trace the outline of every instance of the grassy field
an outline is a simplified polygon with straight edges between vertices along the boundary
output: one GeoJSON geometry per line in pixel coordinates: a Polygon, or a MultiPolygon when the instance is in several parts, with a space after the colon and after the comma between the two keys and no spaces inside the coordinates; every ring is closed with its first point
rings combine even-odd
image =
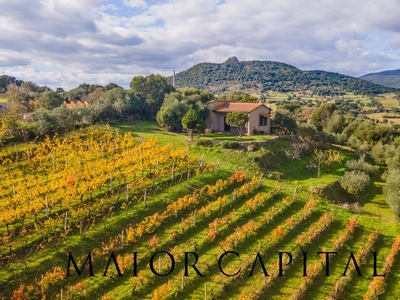
{"type": "Polygon", "coordinates": [[[390,94],[385,94],[380,97],[377,98],[377,102],[378,101],[385,107],[390,108],[395,107],[399,107],[399,101],[397,100],[396,99],[394,95],[390,94]]]}
{"type": "Polygon", "coordinates": [[[388,115],[396,115],[399,117],[395,118],[385,118],[384,116],[389,114],[387,113],[373,113],[371,114],[367,114],[367,116],[371,119],[379,120],[381,122],[384,120],[382,119],[386,119],[388,120],[388,124],[391,124],[393,121],[393,124],[400,124],[400,114],[395,114],[391,113],[388,115]]]}
{"type": "MultiPolygon", "coordinates": [[[[37,190],[40,209],[37,214],[26,212],[26,216],[20,215],[13,221],[2,220],[0,227],[0,280],[2,287],[0,297],[24,295],[30,298],[70,299],[291,299],[303,285],[305,290],[296,299],[324,299],[335,291],[336,282],[342,275],[351,251],[355,253],[366,243],[369,235],[379,229],[379,237],[372,249],[378,253],[378,272],[381,272],[384,261],[396,236],[400,236],[400,227],[387,205],[382,194],[383,183],[379,173],[373,177],[367,191],[356,199],[362,206],[364,213],[357,213],[347,210],[322,196],[323,189],[334,184],[344,172],[344,163],[355,156],[353,152],[341,150],[344,160],[323,171],[319,179],[316,170],[307,170],[310,158],[289,161],[282,150],[288,145],[288,141],[277,141],[256,151],[224,149],[220,146],[204,147],[187,141],[187,135],[162,131],[155,122],[140,121],[120,124],[96,133],[82,131],[69,135],[70,142],[45,141],[46,145],[36,152],[21,151],[17,158],[13,148],[2,150],[1,189],[2,201],[10,201],[10,205],[23,206],[25,201],[34,206],[37,190]],[[322,259],[315,252],[333,249],[332,243],[343,235],[345,239],[339,244],[337,257],[332,257],[330,264],[331,276],[325,276],[325,268],[319,269],[314,279],[305,285],[302,257],[295,256],[300,250],[297,240],[303,238],[302,249],[308,252],[307,265],[310,271],[322,259]],[[167,251],[173,254],[175,261],[174,270],[168,276],[155,276],[148,266],[155,251],[167,251]],[[79,277],[71,264],[71,276],[65,276],[70,251],[80,268],[83,264],[89,251],[93,253],[94,277],[90,276],[87,267],[79,277]],[[291,252],[294,256],[293,261],[285,270],[284,276],[277,276],[277,251],[291,252]],[[185,276],[185,252],[195,252],[199,257],[196,266],[204,276],[197,275],[193,267],[188,267],[189,276],[185,276]],[[236,276],[224,276],[218,268],[218,258],[226,250],[236,251],[241,256],[229,255],[224,258],[223,269],[232,275],[241,267],[241,272],[236,276]],[[331,215],[331,223],[319,227],[320,233],[313,237],[311,230],[325,214],[331,215]],[[258,251],[269,276],[264,276],[259,260],[252,276],[248,276],[258,251]],[[112,251],[124,276],[119,276],[112,258],[107,275],[103,275],[112,251]],[[346,227],[353,216],[357,216],[357,224],[352,235],[346,227]],[[132,252],[137,252],[138,277],[134,276],[132,252]],[[240,172],[245,180],[227,181],[236,172],[240,172]],[[18,197],[23,191],[30,196],[18,197]],[[131,134],[136,142],[130,139],[125,133],[131,134]]],[[[373,261],[370,254],[362,267],[363,277],[354,276],[341,292],[339,299],[362,299],[372,279],[373,261]]],[[[387,285],[381,299],[400,299],[398,286],[400,260],[397,256],[392,272],[385,278],[387,285]]],[[[165,275],[173,264],[165,254],[154,257],[154,271],[165,275]]],[[[237,136],[212,134],[200,138],[214,140],[236,140],[237,136]]],[[[15,209],[5,206],[3,210],[14,214],[15,209]]],[[[195,263],[193,255],[188,255],[190,265],[195,263]]],[[[337,203],[347,200],[337,198],[337,203]]]]}

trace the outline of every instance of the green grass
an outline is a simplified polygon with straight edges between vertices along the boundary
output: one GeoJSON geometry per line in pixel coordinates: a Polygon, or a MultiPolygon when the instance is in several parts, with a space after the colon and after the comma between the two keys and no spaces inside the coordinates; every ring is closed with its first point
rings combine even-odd
{"type": "Polygon", "coordinates": [[[395,99],[391,97],[387,96],[385,97],[381,97],[377,99],[383,106],[388,108],[397,107],[399,106],[399,102],[395,99]]]}
{"type": "Polygon", "coordinates": [[[240,142],[253,141],[257,141],[268,140],[274,137],[274,136],[266,134],[251,135],[251,136],[244,135],[241,137],[237,134],[233,133],[231,134],[209,133],[200,136],[200,139],[206,140],[223,141],[236,141],[240,142]]]}
{"type": "MultiPolygon", "coordinates": [[[[177,133],[169,132],[160,128],[156,122],[152,121],[134,121],[136,122],[129,123],[125,122],[114,126],[113,127],[118,129],[121,133],[127,132],[131,132],[135,137],[142,138],[140,137],[147,138],[156,136],[160,143],[164,143],[172,141],[178,145],[186,145],[188,142],[188,138],[187,134],[183,133],[177,133]]],[[[253,135],[249,136],[244,134],[241,138],[238,134],[232,133],[228,134],[222,133],[209,133],[200,135],[196,134],[194,136],[194,141],[200,139],[204,140],[225,141],[252,141],[267,140],[272,138],[274,136],[266,134],[253,135]]]]}

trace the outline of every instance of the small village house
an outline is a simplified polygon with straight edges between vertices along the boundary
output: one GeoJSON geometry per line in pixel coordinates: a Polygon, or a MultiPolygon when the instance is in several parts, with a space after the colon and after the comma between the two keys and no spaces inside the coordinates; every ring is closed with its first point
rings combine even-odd
{"type": "Polygon", "coordinates": [[[249,117],[249,121],[246,126],[246,133],[250,135],[251,134],[263,132],[264,133],[270,133],[271,127],[271,109],[262,103],[242,103],[230,101],[222,101],[214,100],[207,103],[210,113],[209,117],[206,120],[206,126],[210,131],[219,132],[237,132],[237,126],[226,124],[226,115],[230,112],[237,111],[247,113],[249,117]]]}

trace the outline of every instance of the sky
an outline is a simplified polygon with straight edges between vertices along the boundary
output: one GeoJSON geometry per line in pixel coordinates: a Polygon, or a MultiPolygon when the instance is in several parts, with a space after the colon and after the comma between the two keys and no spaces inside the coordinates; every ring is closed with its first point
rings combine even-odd
{"type": "Polygon", "coordinates": [[[62,87],[68,90],[84,82],[104,85],[113,82],[127,88],[132,77],[139,75],[160,74],[166,76],[172,75],[173,70],[180,72],[202,62],[221,63],[231,56],[235,56],[241,61],[259,60],[284,62],[305,70],[325,70],[358,77],[367,73],[385,70],[400,69],[400,0],[186,0],[76,0],[0,0],[0,75],[5,74],[52,88],[62,87]]]}

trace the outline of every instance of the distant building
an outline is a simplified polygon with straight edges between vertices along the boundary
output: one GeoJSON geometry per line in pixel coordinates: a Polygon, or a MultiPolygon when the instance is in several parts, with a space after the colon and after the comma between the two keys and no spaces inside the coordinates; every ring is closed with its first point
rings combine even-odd
{"type": "Polygon", "coordinates": [[[246,133],[250,135],[259,132],[270,133],[271,127],[271,109],[262,103],[242,103],[230,101],[222,101],[214,100],[207,103],[210,113],[209,117],[206,120],[206,126],[210,131],[219,132],[237,132],[237,126],[226,124],[226,115],[230,112],[237,111],[247,113],[249,117],[249,121],[246,126],[246,133]]]}

